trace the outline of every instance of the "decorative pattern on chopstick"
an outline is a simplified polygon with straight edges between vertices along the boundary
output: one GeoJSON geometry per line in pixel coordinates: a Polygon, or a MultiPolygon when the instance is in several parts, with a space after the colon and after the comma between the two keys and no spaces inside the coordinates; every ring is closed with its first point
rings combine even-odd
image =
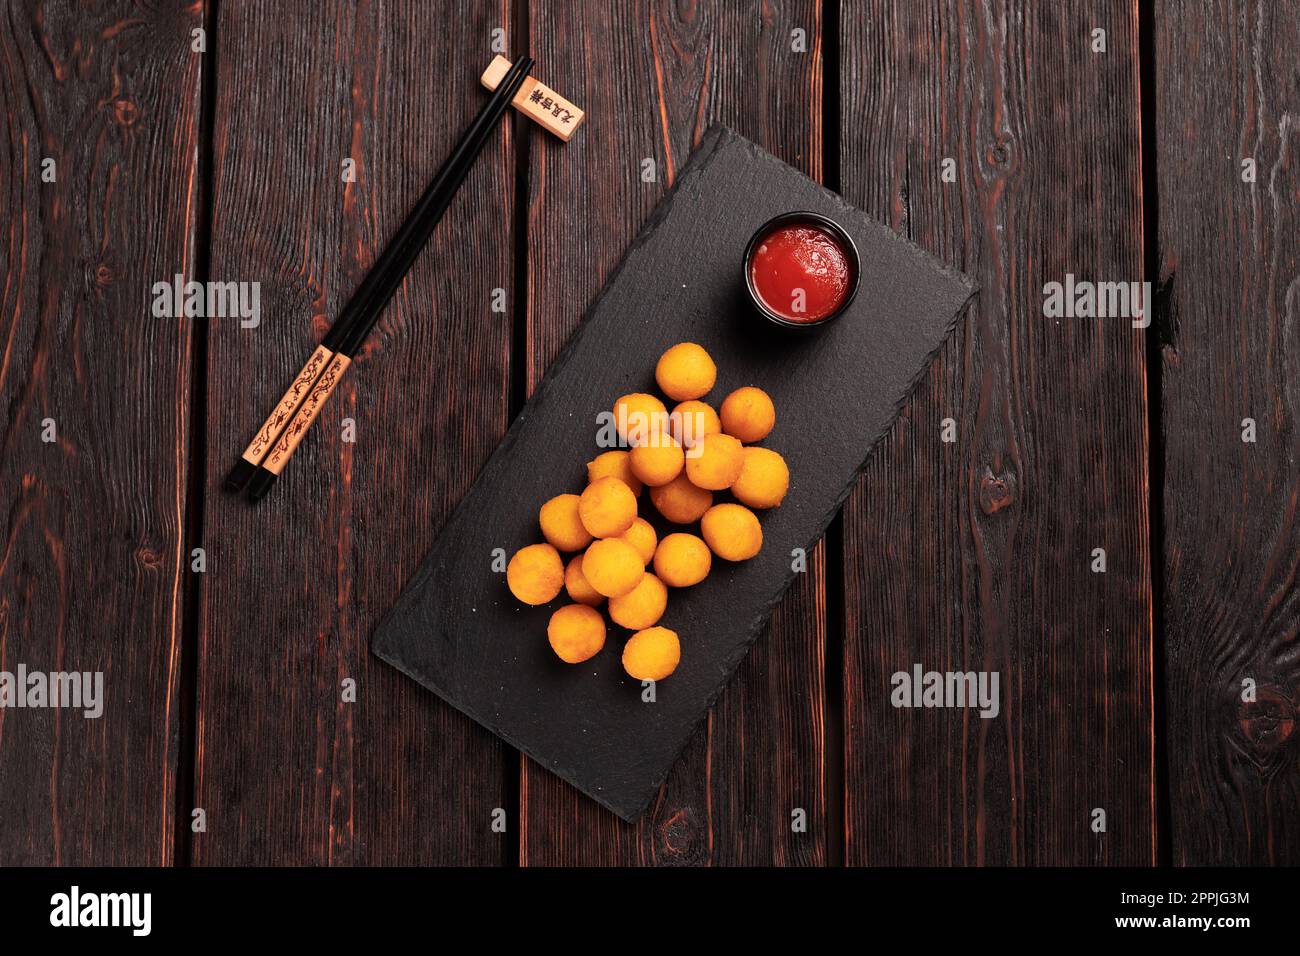
{"type": "Polygon", "coordinates": [[[337,352],[299,407],[293,419],[283,432],[263,463],[263,467],[275,475],[279,475],[319,414],[325,402],[338,383],[351,361],[349,357],[337,352]]]}
{"type": "Polygon", "coordinates": [[[335,353],[323,344],[317,348],[298,374],[273,411],[258,430],[253,439],[243,453],[243,459],[254,465],[259,465],[281,430],[297,408],[303,396],[315,381],[326,364],[335,353]]]}

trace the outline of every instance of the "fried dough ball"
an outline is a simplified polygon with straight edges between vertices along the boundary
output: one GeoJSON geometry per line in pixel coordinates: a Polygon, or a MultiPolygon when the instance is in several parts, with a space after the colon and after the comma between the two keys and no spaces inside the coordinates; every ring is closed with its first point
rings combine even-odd
{"type": "Polygon", "coordinates": [[[674,587],[687,587],[702,582],[710,572],[712,555],[704,541],[692,534],[679,532],[668,535],[659,544],[654,557],[655,574],[664,584],[674,587]]]}
{"type": "Polygon", "coordinates": [[[610,599],[608,611],[611,619],[620,626],[635,631],[650,627],[656,624],[666,609],[668,594],[666,586],[653,573],[646,573],[636,587],[624,595],[610,599]]]}
{"type": "Polygon", "coordinates": [[[604,477],[613,477],[625,482],[635,495],[639,495],[642,489],[642,483],[632,472],[629,452],[622,450],[612,450],[603,453],[587,464],[588,482],[594,482],[604,477]]]}
{"type": "Polygon", "coordinates": [[[579,515],[579,496],[575,494],[563,494],[546,501],[539,510],[539,521],[543,535],[548,543],[561,551],[581,551],[592,541],[592,536],[583,525],[579,515]]]}
{"type": "Polygon", "coordinates": [[[605,477],[590,483],[580,496],[578,510],[582,525],[594,538],[607,538],[621,536],[633,523],[637,514],[636,497],[625,483],[614,477],[605,477]]]}
{"type": "Polygon", "coordinates": [[[762,544],[762,530],[757,518],[750,510],[740,504],[724,503],[711,507],[701,520],[701,533],[713,553],[726,560],[733,561],[747,560],[758,554],[762,544]]]}
{"type": "Polygon", "coordinates": [[[741,474],[731,488],[731,492],[738,500],[752,508],[772,508],[780,505],[788,489],[789,483],[789,472],[784,458],[776,451],[762,447],[751,446],[744,449],[744,459],[741,474]]]}
{"type": "Polygon", "coordinates": [[[706,435],[720,433],[722,428],[719,416],[707,403],[697,400],[683,401],[674,408],[669,417],[671,434],[684,448],[689,449],[706,435]]]}
{"type": "Polygon", "coordinates": [[[684,466],[684,453],[681,445],[668,432],[658,432],[644,443],[633,448],[630,454],[631,467],[635,476],[646,485],[654,487],[666,484],[680,474],[684,466]]]}
{"type": "Polygon", "coordinates": [[[594,607],[599,605],[605,597],[595,590],[586,579],[582,572],[583,555],[575,555],[570,560],[565,568],[564,581],[564,587],[570,598],[577,603],[594,607]]]}
{"type": "Polygon", "coordinates": [[[620,538],[634,548],[642,558],[644,564],[648,565],[653,558],[656,551],[657,541],[657,535],[650,523],[643,518],[637,517],[630,528],[620,538]]]}
{"type": "Polygon", "coordinates": [[[636,632],[628,641],[622,653],[622,662],[625,670],[633,679],[655,681],[664,679],[673,673],[680,660],[680,644],[676,631],[663,627],[657,626],[636,632]]]}
{"type": "Polygon", "coordinates": [[[560,607],[551,616],[547,631],[550,645],[557,655],[567,663],[574,664],[588,660],[604,647],[607,627],[601,614],[593,608],[583,604],[572,604],[560,607]]]}
{"type": "Polygon", "coordinates": [[[771,398],[761,389],[750,386],[735,390],[724,399],[720,409],[720,415],[723,431],[745,443],[759,442],[770,433],[775,423],[775,409],[771,398]]]}
{"type": "Polygon", "coordinates": [[[668,521],[680,524],[689,524],[698,520],[709,508],[712,504],[713,497],[710,491],[698,487],[691,482],[685,472],[667,484],[650,489],[650,499],[657,509],[668,521]]]}
{"type": "Polygon", "coordinates": [[[583,557],[582,572],[587,581],[595,591],[607,597],[617,597],[628,593],[639,584],[645,573],[645,565],[636,549],[621,538],[608,538],[592,542],[583,557]]]}
{"type": "Polygon", "coordinates": [[[673,346],[664,352],[656,366],[655,377],[661,391],[670,398],[677,401],[697,399],[708,393],[715,384],[717,371],[715,364],[704,348],[693,342],[684,342],[673,346]]]}
{"type": "Polygon", "coordinates": [[[705,435],[685,460],[685,471],[691,483],[700,488],[714,491],[728,489],[739,476],[743,465],[743,446],[738,439],[728,434],[705,435]]]}
{"type": "Polygon", "coordinates": [[[564,580],[564,568],[558,551],[551,544],[533,544],[525,547],[516,552],[507,566],[507,583],[512,594],[523,603],[535,606],[547,603],[558,595],[564,580]]]}
{"type": "Polygon", "coordinates": [[[630,393],[619,398],[614,405],[613,410],[618,436],[627,444],[633,446],[640,444],[657,431],[666,430],[667,418],[667,409],[657,397],[644,393],[630,393]]]}

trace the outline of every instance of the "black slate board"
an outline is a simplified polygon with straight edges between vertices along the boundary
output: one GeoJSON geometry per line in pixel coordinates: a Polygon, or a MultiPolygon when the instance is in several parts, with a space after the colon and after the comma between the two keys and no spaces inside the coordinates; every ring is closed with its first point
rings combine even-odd
{"type": "MultiPolygon", "coordinates": [[[[812,549],[846,496],[871,449],[886,432],[973,293],[974,284],[730,130],[711,128],[581,324],[458,508],[372,640],[372,651],[628,821],[641,815],[692,732],[727,683],[792,579],[792,548],[812,549]],[[584,665],[565,665],[554,656],[545,637],[549,616],[567,597],[539,609],[519,605],[491,565],[493,549],[515,549],[541,540],[536,511],[549,496],[583,488],[586,461],[596,455],[596,416],[624,392],[655,389],[653,367],[662,350],[684,339],[700,343],[713,355],[720,371],[711,404],[741,385],[756,384],[771,393],[778,411],[777,426],[764,443],[782,453],[791,466],[791,489],[781,508],[760,513],[765,543],[757,558],[737,565],[716,559],[711,577],[694,588],[672,591],[663,623],[681,634],[682,662],[675,674],[657,685],[655,703],[642,703],[640,685],[622,672],[620,655],[627,633],[611,625],[605,649],[584,665]],[[850,311],[824,330],[802,334],[766,328],[750,310],[742,283],[742,254],[751,233],[769,217],[791,210],[811,210],[836,218],[852,236],[863,259],[861,290],[850,311]]],[[[654,508],[643,493],[640,513],[651,518],[654,508]]]]}

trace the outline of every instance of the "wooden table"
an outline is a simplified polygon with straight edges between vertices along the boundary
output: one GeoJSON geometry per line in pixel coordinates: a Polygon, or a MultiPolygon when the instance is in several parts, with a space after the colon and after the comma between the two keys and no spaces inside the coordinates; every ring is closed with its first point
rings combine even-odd
{"type": "Polygon", "coordinates": [[[0,710],[0,864],[1190,864],[1300,861],[1300,761],[1293,729],[1300,675],[1300,25],[1295,5],[1249,0],[1066,3],[939,0],[722,3],[301,3],[98,4],[14,0],[0,37],[0,669],[103,671],[108,703],[99,720],[62,710],[0,710]],[[720,119],[979,281],[981,296],[918,390],[796,586],[639,825],[626,825],[368,654],[368,636],[704,130],[720,119]],[[500,131],[271,500],[255,510],[218,487],[248,435],[359,281],[484,95],[477,80],[495,47],[538,57],[537,74],[589,111],[585,128],[566,146],[521,119],[500,131]],[[912,667],[1001,672],[1001,715],[890,707],[890,674],[912,667]],[[260,283],[261,323],[153,317],[151,288],[174,277],[260,283]],[[1087,281],[1153,282],[1153,323],[1044,316],[1043,286],[1068,275],[1087,281]]]}

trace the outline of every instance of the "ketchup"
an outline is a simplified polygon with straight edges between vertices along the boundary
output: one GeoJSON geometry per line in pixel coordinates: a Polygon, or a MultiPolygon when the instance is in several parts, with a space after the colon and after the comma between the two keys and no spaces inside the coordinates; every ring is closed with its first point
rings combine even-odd
{"type": "Polygon", "coordinates": [[[788,321],[813,323],[830,316],[846,300],[852,281],[852,268],[849,257],[835,236],[826,230],[813,225],[799,224],[778,227],[763,238],[753,252],[749,266],[753,287],[765,306],[788,321]]]}

